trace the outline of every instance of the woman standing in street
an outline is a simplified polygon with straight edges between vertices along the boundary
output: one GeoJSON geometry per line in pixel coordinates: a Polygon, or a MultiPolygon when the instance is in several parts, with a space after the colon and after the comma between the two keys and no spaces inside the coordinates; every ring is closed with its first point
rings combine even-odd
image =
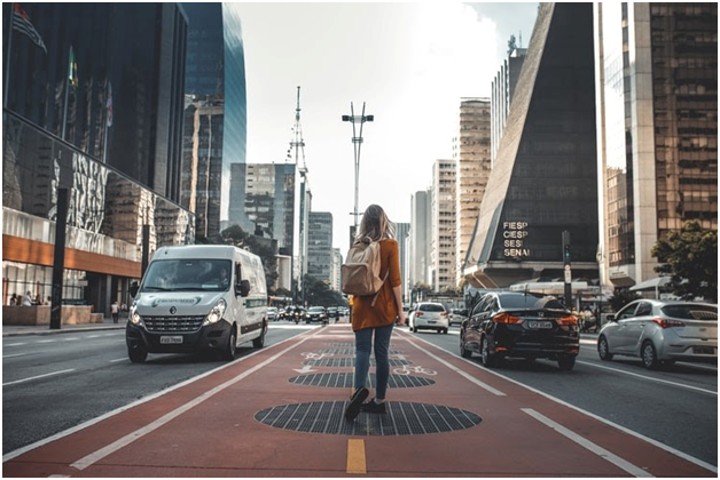
{"type": "Polygon", "coordinates": [[[351,323],[355,336],[355,354],[354,393],[345,412],[345,418],[350,422],[361,412],[381,414],[386,413],[385,399],[389,374],[389,345],[395,319],[398,318],[398,325],[404,325],[406,320],[402,305],[402,289],[399,262],[399,250],[395,235],[394,226],[387,217],[383,209],[377,205],[370,205],[364,213],[356,236],[355,241],[368,239],[380,242],[381,261],[380,278],[386,278],[374,301],[375,295],[367,296],[353,296],[352,301],[351,323]],[[369,370],[370,354],[373,347],[376,364],[376,388],[375,397],[367,403],[363,403],[369,394],[366,384],[369,370]]]}

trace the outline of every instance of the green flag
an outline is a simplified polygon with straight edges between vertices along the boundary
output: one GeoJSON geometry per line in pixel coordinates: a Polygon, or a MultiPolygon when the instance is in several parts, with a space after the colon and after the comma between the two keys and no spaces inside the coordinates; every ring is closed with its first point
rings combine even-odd
{"type": "Polygon", "coordinates": [[[69,61],[69,68],[68,79],[70,84],[73,88],[77,88],[78,84],[77,64],[74,52],[72,45],[70,46],[69,61]]]}

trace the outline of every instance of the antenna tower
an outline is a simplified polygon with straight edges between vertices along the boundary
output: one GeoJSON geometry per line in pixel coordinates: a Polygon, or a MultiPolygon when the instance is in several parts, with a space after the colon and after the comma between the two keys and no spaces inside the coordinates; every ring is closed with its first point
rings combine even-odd
{"type": "Polygon", "coordinates": [[[305,154],[304,149],[305,143],[302,134],[302,129],[300,121],[300,114],[301,110],[300,105],[300,85],[297,88],[297,102],[295,119],[295,123],[293,128],[294,138],[290,143],[290,148],[288,152],[288,159],[290,156],[290,151],[294,149],[294,157],[295,163],[301,176],[304,177],[308,170],[307,169],[305,161],[305,154]],[[300,162],[300,156],[302,156],[302,165],[300,162]]]}

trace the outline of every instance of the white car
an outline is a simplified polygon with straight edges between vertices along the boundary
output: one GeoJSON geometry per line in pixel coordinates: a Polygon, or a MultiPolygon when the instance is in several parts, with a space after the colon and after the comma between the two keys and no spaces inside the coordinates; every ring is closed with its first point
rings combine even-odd
{"type": "Polygon", "coordinates": [[[598,354],[602,360],[609,361],[616,355],[640,357],[645,368],[654,369],[662,365],[670,365],[676,361],[705,362],[717,362],[717,321],[718,305],[692,302],[640,299],[629,303],[616,314],[607,316],[608,323],[604,325],[599,334],[597,342],[598,354]]]}
{"type": "Polygon", "coordinates": [[[448,312],[442,303],[422,302],[417,304],[410,312],[408,320],[408,325],[411,331],[416,332],[420,329],[431,329],[447,334],[449,325],[448,312]]]}

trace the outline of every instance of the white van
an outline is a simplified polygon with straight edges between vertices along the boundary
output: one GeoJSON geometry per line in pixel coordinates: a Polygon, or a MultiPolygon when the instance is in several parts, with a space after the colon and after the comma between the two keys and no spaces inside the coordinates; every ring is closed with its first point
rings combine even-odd
{"type": "Polygon", "coordinates": [[[251,341],[256,349],[264,346],[267,329],[267,290],[263,265],[259,257],[249,252],[233,246],[219,245],[192,245],[159,248],[153,255],[140,285],[134,284],[129,291],[134,298],[125,332],[128,355],[132,362],[144,362],[149,353],[188,353],[204,350],[218,351],[225,360],[234,359],[238,345],[251,341]]]}

